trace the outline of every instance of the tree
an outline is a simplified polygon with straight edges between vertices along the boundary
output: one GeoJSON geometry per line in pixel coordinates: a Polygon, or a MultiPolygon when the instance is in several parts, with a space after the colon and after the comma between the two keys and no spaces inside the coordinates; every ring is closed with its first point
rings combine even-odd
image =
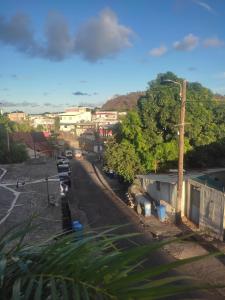
{"type": "Polygon", "coordinates": [[[139,172],[143,172],[143,168],[141,164],[140,160],[136,152],[135,151],[135,147],[128,140],[124,139],[121,143],[118,143],[113,140],[108,143],[105,150],[104,157],[106,164],[107,169],[111,169],[115,171],[118,175],[122,176],[125,180],[129,182],[133,181],[135,175],[139,172]]]}
{"type": "Polygon", "coordinates": [[[8,141],[10,133],[14,131],[15,129],[15,123],[10,121],[6,116],[4,116],[0,115],[0,163],[16,163],[25,161],[28,157],[28,156],[25,145],[17,143],[14,142],[10,140],[10,147],[8,150],[8,141]]]}
{"type": "MultiPolygon", "coordinates": [[[[151,81],[145,95],[139,99],[136,111],[129,112],[120,125],[116,136],[117,150],[125,140],[132,145],[132,156],[137,157],[138,166],[138,170],[144,170],[144,172],[150,172],[177,166],[178,152],[178,145],[177,147],[180,107],[181,103],[179,86],[175,84],[165,84],[166,81],[170,80],[182,83],[182,79],[170,72],[159,74],[155,80],[151,81]]],[[[224,140],[225,136],[225,126],[224,122],[225,112],[225,106],[217,102],[212,92],[198,83],[188,83],[187,90],[186,116],[185,135],[185,153],[191,152],[192,166],[194,157],[197,153],[194,149],[206,149],[207,145],[215,144],[219,140],[224,140]]],[[[128,168],[123,168],[123,174],[129,173],[128,168]]],[[[195,165],[200,165],[199,154],[195,165]]],[[[124,163],[118,160],[116,168],[124,163]]],[[[206,159],[204,159],[204,166],[207,165],[206,159]]],[[[206,155],[203,157],[207,158],[210,156],[206,155]]],[[[186,164],[191,160],[187,159],[186,164]]]]}

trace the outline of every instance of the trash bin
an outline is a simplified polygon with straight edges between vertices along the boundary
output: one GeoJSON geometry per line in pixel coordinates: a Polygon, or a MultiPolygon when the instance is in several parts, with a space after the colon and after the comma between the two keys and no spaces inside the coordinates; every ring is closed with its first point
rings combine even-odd
{"type": "Polygon", "coordinates": [[[77,221],[73,221],[72,223],[72,227],[73,231],[77,233],[77,237],[79,238],[82,238],[83,226],[80,222],[76,220],[77,221]]]}
{"type": "Polygon", "coordinates": [[[157,207],[157,211],[158,217],[160,221],[164,221],[166,217],[166,207],[164,205],[160,205],[158,206],[157,207]]]}

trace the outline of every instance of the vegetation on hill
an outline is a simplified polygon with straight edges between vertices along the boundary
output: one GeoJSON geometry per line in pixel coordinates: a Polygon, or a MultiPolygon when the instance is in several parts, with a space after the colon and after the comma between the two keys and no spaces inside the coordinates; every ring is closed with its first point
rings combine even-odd
{"type": "MultiPolygon", "coordinates": [[[[171,167],[176,167],[178,158],[178,131],[180,104],[179,86],[172,84],[165,84],[165,80],[168,79],[181,82],[183,80],[170,72],[163,74],[159,74],[155,80],[151,81],[145,95],[140,98],[136,109],[128,113],[119,127],[114,139],[106,146],[105,157],[106,165],[120,175],[127,181],[132,181],[136,173],[141,173],[167,169],[171,167]]],[[[187,89],[186,117],[185,136],[185,168],[192,167],[202,167],[223,166],[225,159],[225,107],[223,102],[215,100],[213,93],[208,89],[195,82],[193,83],[189,82],[187,89]]]]}
{"type": "Polygon", "coordinates": [[[124,111],[128,111],[136,108],[138,99],[145,94],[143,93],[145,92],[131,92],[133,93],[129,93],[126,95],[121,95],[117,96],[112,99],[109,100],[102,106],[102,110],[107,110],[124,111]]]}

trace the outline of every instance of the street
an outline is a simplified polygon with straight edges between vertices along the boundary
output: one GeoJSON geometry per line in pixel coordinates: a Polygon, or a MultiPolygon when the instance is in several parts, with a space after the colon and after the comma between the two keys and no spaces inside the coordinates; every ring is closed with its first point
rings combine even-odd
{"type": "MultiPolygon", "coordinates": [[[[112,225],[130,224],[129,226],[125,226],[120,232],[127,233],[139,232],[144,234],[135,239],[135,242],[141,244],[148,244],[154,242],[154,240],[150,233],[145,232],[136,213],[129,208],[123,203],[114,197],[112,193],[104,186],[102,184],[98,177],[92,164],[86,160],[81,161],[71,161],[72,171],[72,189],[68,196],[68,199],[71,212],[71,216],[73,220],[79,219],[86,227],[95,228],[112,225]]],[[[148,257],[145,267],[155,265],[157,265],[170,262],[174,260],[170,255],[162,250],[161,250],[148,257]]],[[[189,294],[184,297],[179,296],[175,299],[224,299],[224,297],[219,295],[217,291],[201,292],[195,292],[193,296],[189,294]]],[[[182,267],[182,271],[171,272],[174,276],[174,272],[183,275],[196,277],[196,274],[200,274],[198,267],[198,263],[193,266],[182,267]]],[[[200,268],[205,271],[209,262],[205,260],[205,261],[199,263],[200,268]]],[[[130,243],[126,241],[125,246],[129,247],[130,243]]],[[[199,275],[196,279],[200,280],[199,275]]],[[[211,268],[213,266],[209,264],[211,268]]]]}

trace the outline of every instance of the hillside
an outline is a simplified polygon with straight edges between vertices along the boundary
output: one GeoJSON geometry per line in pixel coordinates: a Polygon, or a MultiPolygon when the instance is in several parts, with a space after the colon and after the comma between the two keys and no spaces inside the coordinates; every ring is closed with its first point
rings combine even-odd
{"type": "Polygon", "coordinates": [[[138,99],[146,93],[144,92],[133,92],[125,95],[121,95],[117,96],[112,99],[108,100],[102,107],[102,110],[109,110],[126,111],[134,109],[136,107],[138,99]]]}

